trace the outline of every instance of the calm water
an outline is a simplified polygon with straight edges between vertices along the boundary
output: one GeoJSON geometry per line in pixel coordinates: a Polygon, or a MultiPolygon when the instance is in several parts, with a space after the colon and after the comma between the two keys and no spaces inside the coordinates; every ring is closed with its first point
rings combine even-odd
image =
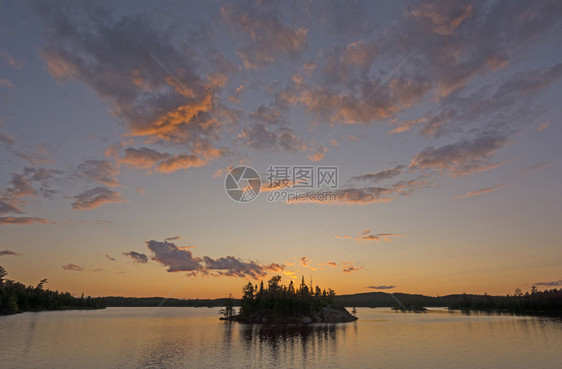
{"type": "Polygon", "coordinates": [[[0,368],[249,368],[253,367],[276,368],[337,368],[341,367],[380,368],[562,368],[562,320],[526,317],[477,315],[465,315],[435,308],[424,314],[403,314],[384,309],[358,308],[359,322],[344,324],[322,325],[302,329],[290,328],[270,330],[218,321],[217,308],[179,308],[168,307],[159,309],[151,316],[152,308],[110,308],[98,311],[75,311],[27,313],[0,318],[0,368]]]}

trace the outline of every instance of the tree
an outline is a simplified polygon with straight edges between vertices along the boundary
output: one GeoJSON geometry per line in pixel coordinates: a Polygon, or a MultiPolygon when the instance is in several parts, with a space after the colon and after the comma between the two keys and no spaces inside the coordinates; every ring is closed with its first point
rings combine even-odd
{"type": "Polygon", "coordinates": [[[226,300],[224,309],[220,309],[219,312],[220,315],[224,315],[222,316],[227,319],[231,319],[234,314],[234,311],[232,299],[232,294],[229,294],[229,296],[226,300]]]}
{"type": "Polygon", "coordinates": [[[7,272],[4,267],[0,266],[0,287],[3,286],[4,280],[4,278],[7,274],[7,272]]]}

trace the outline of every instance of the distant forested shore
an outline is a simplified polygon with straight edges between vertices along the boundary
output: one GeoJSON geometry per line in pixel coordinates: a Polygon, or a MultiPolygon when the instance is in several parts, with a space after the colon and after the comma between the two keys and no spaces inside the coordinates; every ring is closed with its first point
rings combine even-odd
{"type": "Polygon", "coordinates": [[[12,280],[6,279],[7,273],[5,269],[0,266],[0,315],[14,314],[29,311],[59,310],[80,309],[95,309],[106,308],[101,298],[84,297],[83,295],[79,298],[74,297],[68,292],[62,292],[45,289],[46,279],[41,280],[36,286],[27,286],[21,283],[12,280]]]}
{"type": "MultiPolygon", "coordinates": [[[[417,294],[397,293],[392,294],[407,308],[428,307],[444,307],[455,310],[473,310],[493,312],[501,312],[519,314],[553,316],[562,316],[562,289],[554,289],[541,291],[533,289],[525,294],[518,290],[513,294],[503,296],[468,294],[454,294],[436,297],[417,294]]],[[[241,300],[224,298],[214,299],[179,299],[171,298],[164,301],[164,297],[113,297],[102,297],[101,301],[108,307],[149,307],[164,306],[187,307],[223,307],[230,303],[235,307],[241,307],[241,300]]],[[[333,302],[348,307],[399,307],[395,299],[387,292],[368,292],[355,294],[333,296],[333,302]]]]}

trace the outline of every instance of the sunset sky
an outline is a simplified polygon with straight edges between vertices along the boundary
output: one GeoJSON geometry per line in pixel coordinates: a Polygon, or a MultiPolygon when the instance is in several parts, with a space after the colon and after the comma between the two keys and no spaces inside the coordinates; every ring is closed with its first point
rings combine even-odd
{"type": "Polygon", "coordinates": [[[452,1],[364,2],[178,2],[174,1],[62,2],[0,1],[0,263],[13,279],[32,285],[47,277],[49,288],[93,295],[167,296],[183,281],[173,298],[213,298],[240,294],[242,285],[281,274],[285,283],[301,276],[340,294],[379,291],[441,295],[461,292],[498,294],[562,285],[562,82],[562,3],[558,1],[476,2],[452,1]],[[306,201],[292,203],[267,201],[268,190],[247,204],[233,201],[225,191],[225,175],[240,164],[256,169],[264,181],[269,166],[337,166],[339,178],[336,203],[317,203],[310,197],[317,189],[304,190],[306,201]]]}

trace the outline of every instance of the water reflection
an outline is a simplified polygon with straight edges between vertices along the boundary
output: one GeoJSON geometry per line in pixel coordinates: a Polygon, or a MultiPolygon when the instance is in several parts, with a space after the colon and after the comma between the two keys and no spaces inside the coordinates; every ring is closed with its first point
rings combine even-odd
{"type": "MultiPolygon", "coordinates": [[[[346,335],[347,324],[311,324],[309,325],[273,325],[269,326],[257,325],[240,325],[240,333],[243,345],[245,350],[251,352],[262,352],[276,362],[285,362],[285,364],[299,364],[314,361],[320,358],[325,359],[329,356],[337,357],[338,351],[338,341],[346,335]]],[[[225,328],[226,333],[229,328],[225,328]]]]}
{"type": "Polygon", "coordinates": [[[146,318],[148,308],[113,308],[102,311],[25,313],[16,316],[0,317],[0,365],[1,369],[38,368],[54,369],[73,368],[185,368],[258,367],[265,368],[318,367],[326,369],[335,367],[388,368],[420,368],[453,367],[458,368],[489,367],[518,369],[560,367],[559,347],[562,343],[562,320],[556,319],[474,313],[470,315],[439,309],[430,310],[427,314],[398,314],[387,309],[358,309],[359,321],[346,324],[321,324],[302,326],[268,326],[221,322],[216,317],[216,312],[190,308],[164,308],[158,317],[146,318]]]}

